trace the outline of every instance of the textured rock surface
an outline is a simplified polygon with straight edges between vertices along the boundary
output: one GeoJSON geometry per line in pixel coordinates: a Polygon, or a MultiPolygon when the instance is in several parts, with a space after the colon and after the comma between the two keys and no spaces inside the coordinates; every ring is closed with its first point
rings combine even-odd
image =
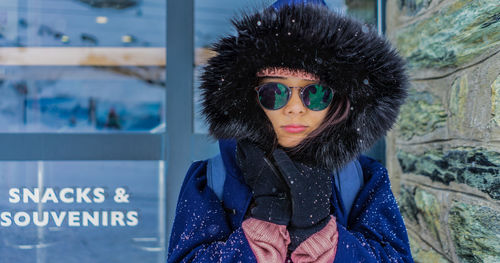
{"type": "Polygon", "coordinates": [[[418,213],[418,209],[416,205],[414,197],[415,195],[415,187],[404,185],[402,185],[401,188],[399,195],[399,205],[401,213],[405,221],[406,222],[410,222],[410,221],[415,224],[418,223],[418,219],[417,215],[418,213]]]}
{"type": "Polygon", "coordinates": [[[441,255],[431,248],[424,248],[418,240],[418,238],[416,238],[409,234],[409,238],[412,254],[414,258],[415,263],[445,263],[450,262],[441,255]]]}
{"type": "Polygon", "coordinates": [[[500,6],[497,0],[459,0],[455,1],[449,1],[424,19],[403,28],[395,32],[395,41],[400,53],[408,60],[410,69],[423,68],[438,68],[463,65],[485,52],[489,50],[494,50],[500,46],[500,6]]]}
{"type": "Polygon", "coordinates": [[[415,195],[415,203],[417,208],[419,212],[422,216],[425,222],[426,227],[433,236],[435,240],[441,241],[439,234],[441,230],[440,216],[441,212],[440,206],[438,201],[436,197],[432,194],[425,191],[417,187],[415,195]]]}
{"type": "Polygon", "coordinates": [[[407,59],[412,87],[406,104],[402,107],[398,121],[394,128],[388,135],[386,149],[389,173],[396,181],[398,203],[408,230],[414,262],[500,262],[500,61],[500,6],[498,0],[387,0],[386,11],[387,36],[397,47],[401,55],[407,59]]]}
{"type": "Polygon", "coordinates": [[[449,221],[451,233],[456,250],[458,256],[462,262],[500,262],[500,211],[496,211],[488,207],[457,202],[451,207],[449,215],[449,221]]]}
{"type": "Polygon", "coordinates": [[[442,211],[441,206],[438,198],[432,193],[427,191],[420,187],[416,187],[412,185],[403,184],[401,188],[399,203],[401,212],[406,223],[410,223],[414,226],[413,230],[419,233],[418,235],[425,236],[436,241],[434,242],[435,247],[441,249],[444,247],[448,247],[441,242],[442,228],[441,217],[442,211]]]}
{"type": "Polygon", "coordinates": [[[500,126],[500,75],[498,75],[496,79],[491,86],[492,97],[491,98],[491,105],[492,105],[491,109],[492,121],[496,126],[500,126]]]}
{"type": "Polygon", "coordinates": [[[462,122],[465,118],[465,114],[467,109],[467,104],[466,106],[469,91],[468,86],[467,75],[463,75],[455,80],[452,85],[451,92],[449,100],[449,104],[450,118],[453,123],[458,123],[462,122]]]}
{"type": "Polygon", "coordinates": [[[463,147],[443,152],[443,151],[435,149],[427,151],[422,154],[413,154],[400,150],[397,154],[397,158],[404,173],[412,173],[429,177],[434,181],[438,181],[442,183],[447,184],[452,181],[459,183],[463,183],[476,188],[488,194],[495,199],[500,199],[500,153],[486,150],[481,148],[477,149],[463,147]]]}
{"type": "Polygon", "coordinates": [[[432,132],[440,127],[444,127],[446,122],[447,114],[443,106],[438,97],[428,92],[418,92],[412,89],[409,93],[408,99],[401,109],[397,124],[397,129],[400,136],[407,140],[411,139],[415,136],[420,136],[432,132]]]}

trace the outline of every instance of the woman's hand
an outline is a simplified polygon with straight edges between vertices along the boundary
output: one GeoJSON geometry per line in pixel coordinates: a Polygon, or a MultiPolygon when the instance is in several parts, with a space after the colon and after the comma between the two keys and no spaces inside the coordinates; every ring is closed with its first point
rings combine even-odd
{"type": "Polygon", "coordinates": [[[242,172],[245,182],[252,190],[256,206],[250,210],[251,216],[258,219],[281,225],[288,225],[290,221],[291,211],[291,207],[287,184],[280,175],[277,170],[265,156],[264,152],[257,146],[247,140],[238,141],[236,155],[238,164],[242,172]]]}
{"type": "Polygon", "coordinates": [[[292,214],[290,224],[288,229],[291,239],[291,243],[288,250],[294,251],[297,246],[311,235],[322,229],[328,222],[330,218],[330,198],[332,194],[332,176],[330,171],[316,167],[310,167],[298,162],[293,162],[282,149],[278,149],[273,152],[274,159],[290,190],[292,205],[292,214]]]}

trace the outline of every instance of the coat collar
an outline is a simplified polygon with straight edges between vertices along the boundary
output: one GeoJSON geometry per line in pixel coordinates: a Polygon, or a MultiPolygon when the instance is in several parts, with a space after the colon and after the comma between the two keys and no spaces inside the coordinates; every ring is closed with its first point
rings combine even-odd
{"type": "Polygon", "coordinates": [[[236,162],[236,140],[221,140],[219,142],[220,153],[226,170],[226,178],[224,183],[223,200],[223,205],[229,217],[233,230],[240,226],[244,218],[244,217],[252,198],[251,189],[245,183],[241,172],[236,162]]]}

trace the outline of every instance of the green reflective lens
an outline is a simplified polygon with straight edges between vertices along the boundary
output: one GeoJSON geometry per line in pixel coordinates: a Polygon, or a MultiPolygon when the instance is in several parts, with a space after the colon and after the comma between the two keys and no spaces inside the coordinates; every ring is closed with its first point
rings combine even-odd
{"type": "Polygon", "coordinates": [[[285,106],[288,101],[289,94],[287,86],[279,83],[268,83],[262,86],[261,86],[258,92],[260,104],[267,109],[272,110],[276,110],[285,106]]]}
{"type": "Polygon", "coordinates": [[[288,101],[288,96],[287,87],[284,85],[279,83],[278,85],[277,83],[277,87],[280,92],[276,94],[274,109],[278,109],[284,106],[288,101]]]}
{"type": "Polygon", "coordinates": [[[314,84],[306,87],[303,92],[303,99],[304,103],[308,108],[312,110],[317,111],[323,110],[327,108],[332,100],[333,96],[333,93],[331,89],[318,84],[314,84]]]}

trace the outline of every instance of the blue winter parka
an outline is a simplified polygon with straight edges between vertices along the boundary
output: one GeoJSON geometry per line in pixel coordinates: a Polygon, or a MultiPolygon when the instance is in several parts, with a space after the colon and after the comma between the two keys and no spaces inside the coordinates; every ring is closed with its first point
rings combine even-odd
{"type": "MultiPolygon", "coordinates": [[[[245,183],[235,160],[236,144],[235,140],[219,140],[220,151],[227,175],[225,180],[222,203],[212,189],[207,186],[207,160],[193,162],[189,169],[180,190],[175,217],[170,238],[167,262],[257,262],[241,227],[246,212],[252,198],[251,190],[245,183]]],[[[331,213],[336,217],[338,232],[338,246],[334,262],[413,262],[410,249],[406,228],[390,186],[387,170],[378,162],[361,154],[358,159],[361,165],[365,182],[354,202],[347,216],[340,195],[334,184],[331,199],[331,213]]]]}

